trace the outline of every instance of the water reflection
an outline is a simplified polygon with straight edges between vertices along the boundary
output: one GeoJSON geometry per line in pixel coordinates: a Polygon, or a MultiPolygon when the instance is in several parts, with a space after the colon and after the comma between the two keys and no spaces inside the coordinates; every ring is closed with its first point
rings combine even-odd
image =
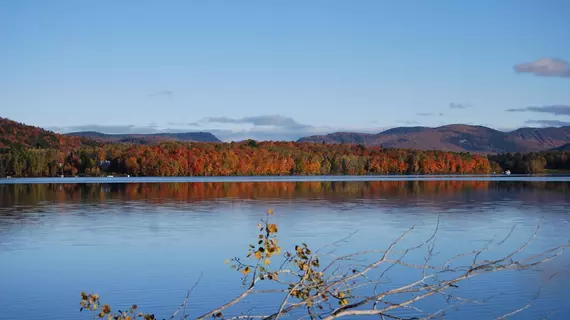
{"type": "MultiPolygon", "coordinates": [[[[190,309],[197,313],[225,301],[241,290],[239,276],[222,263],[226,258],[245,252],[255,232],[254,227],[269,207],[276,208],[275,222],[280,226],[280,243],[287,248],[304,240],[316,248],[358,230],[342,250],[347,251],[383,248],[412,225],[418,226],[410,243],[422,240],[432,234],[438,215],[441,220],[437,249],[443,257],[481,246],[489,239],[504,237],[515,223],[518,227],[503,250],[510,250],[524,241],[542,218],[541,231],[531,251],[536,252],[568,241],[570,197],[570,183],[542,181],[379,181],[245,182],[90,184],[28,184],[0,185],[0,309],[6,318],[87,319],[78,314],[78,293],[82,290],[98,291],[111,303],[122,306],[135,302],[164,316],[176,307],[200,272],[204,272],[204,283],[198,287],[190,309]]],[[[564,256],[541,269],[528,273],[519,272],[483,277],[465,287],[467,297],[478,298],[501,293],[498,297],[483,305],[468,306],[450,315],[449,319],[488,319],[520,307],[533,298],[537,288],[554,272],[560,273],[531,309],[521,315],[520,319],[537,319],[543,316],[564,320],[570,309],[564,302],[569,293],[570,257],[564,256]]],[[[392,279],[403,278],[406,274],[393,274],[392,279]]],[[[261,308],[276,301],[265,301],[261,308]]]]}
{"type": "Polygon", "coordinates": [[[570,190],[570,182],[484,181],[381,181],[347,182],[249,182],[231,183],[227,182],[191,183],[162,183],[96,184],[26,184],[0,185],[0,203],[5,210],[15,206],[24,207],[33,207],[46,203],[103,203],[111,201],[146,201],[158,204],[182,202],[189,203],[215,201],[219,199],[283,200],[292,199],[299,201],[318,199],[334,202],[358,201],[364,199],[402,199],[401,205],[413,203],[414,199],[433,200],[442,206],[446,206],[446,201],[458,198],[463,199],[472,195],[504,195],[503,191],[522,201],[563,201],[568,197],[570,190]]]}

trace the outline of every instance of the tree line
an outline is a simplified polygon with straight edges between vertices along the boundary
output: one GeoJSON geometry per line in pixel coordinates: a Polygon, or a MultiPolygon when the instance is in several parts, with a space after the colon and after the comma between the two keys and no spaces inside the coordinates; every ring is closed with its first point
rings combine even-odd
{"type": "Polygon", "coordinates": [[[259,142],[249,140],[241,143],[195,143],[169,142],[153,145],[114,143],[95,145],[81,145],[71,148],[13,148],[0,150],[0,176],[26,177],[75,176],[98,176],[112,174],[138,176],[199,176],[326,175],[418,174],[474,174],[509,171],[522,174],[543,173],[549,170],[570,170],[568,151],[553,151],[534,153],[509,153],[485,156],[467,153],[394,149],[355,145],[284,142],[259,142]]]}
{"type": "Polygon", "coordinates": [[[520,174],[536,174],[545,173],[551,170],[570,170],[570,163],[568,151],[547,151],[543,152],[533,152],[524,154],[518,153],[509,153],[494,155],[489,155],[488,157],[491,162],[496,164],[505,170],[509,170],[513,173],[520,174]]]}
{"type": "Polygon", "coordinates": [[[454,174],[487,173],[491,171],[491,164],[486,157],[474,154],[439,151],[429,151],[394,149],[384,149],[380,147],[366,147],[362,145],[333,145],[313,143],[278,142],[259,142],[250,140],[239,143],[195,143],[167,142],[155,145],[144,145],[112,143],[95,146],[83,145],[69,150],[50,148],[18,148],[4,149],[0,154],[0,176],[24,177],[75,176],[97,176],[109,174],[121,174],[135,176],[243,176],[266,175],[354,175],[381,174],[454,174]]]}

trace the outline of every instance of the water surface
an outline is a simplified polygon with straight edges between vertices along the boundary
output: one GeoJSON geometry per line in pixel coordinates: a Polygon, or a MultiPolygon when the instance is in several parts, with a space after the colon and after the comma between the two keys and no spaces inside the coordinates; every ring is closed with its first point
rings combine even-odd
{"type": "MultiPolygon", "coordinates": [[[[439,218],[440,224],[436,244],[441,256],[448,256],[482,246],[487,240],[503,238],[515,224],[511,238],[494,252],[498,254],[511,250],[528,238],[542,219],[539,233],[529,253],[566,243],[569,239],[570,184],[567,177],[460,177],[369,179],[362,177],[319,180],[315,178],[284,179],[270,182],[259,178],[238,180],[211,179],[182,182],[175,180],[117,180],[113,178],[73,181],[81,178],[34,180],[30,183],[14,183],[15,179],[0,186],[0,309],[5,318],[52,319],[87,319],[88,315],[78,313],[79,291],[99,292],[105,301],[121,307],[136,303],[144,309],[166,318],[182,301],[188,288],[203,274],[189,307],[194,315],[221,304],[241,291],[240,275],[222,263],[226,258],[246,254],[248,245],[257,236],[255,227],[269,207],[277,212],[272,219],[279,225],[281,245],[285,248],[304,241],[317,248],[357,231],[338,253],[385,247],[411,226],[417,226],[407,245],[419,242],[431,235],[439,218]]],[[[479,299],[492,298],[479,305],[466,305],[458,310],[449,310],[448,319],[483,319],[495,317],[526,305],[551,275],[556,273],[555,280],[548,281],[531,308],[516,316],[521,319],[537,319],[544,316],[563,320],[570,311],[566,297],[570,296],[570,257],[564,255],[537,270],[488,275],[461,285],[462,295],[479,299]]],[[[280,302],[273,297],[249,299],[243,308],[269,312],[280,302]]],[[[411,274],[402,271],[388,275],[387,285],[408,281],[411,274]]],[[[427,309],[440,307],[442,302],[434,300],[433,306],[423,304],[427,309]]]]}

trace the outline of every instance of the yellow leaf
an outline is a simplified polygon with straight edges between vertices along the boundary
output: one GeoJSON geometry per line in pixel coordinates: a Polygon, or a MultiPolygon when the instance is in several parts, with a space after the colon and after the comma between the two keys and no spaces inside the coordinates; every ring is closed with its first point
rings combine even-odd
{"type": "Polygon", "coordinates": [[[268,227],[268,232],[271,233],[277,233],[278,231],[277,225],[275,224],[268,224],[267,229],[268,227]]]}
{"type": "Polygon", "coordinates": [[[260,251],[256,251],[255,254],[256,259],[260,260],[262,257],[262,253],[260,251]]]}
{"type": "Polygon", "coordinates": [[[265,265],[269,265],[271,263],[270,259],[265,259],[264,262],[265,265]]]}
{"type": "Polygon", "coordinates": [[[224,261],[224,264],[228,264],[230,261],[230,259],[228,259],[224,261]]]}
{"type": "Polygon", "coordinates": [[[273,209],[269,209],[268,212],[269,215],[272,215],[274,213],[273,209]]]}
{"type": "Polygon", "coordinates": [[[245,276],[246,275],[251,271],[250,267],[247,267],[243,269],[242,272],[245,276]]]}

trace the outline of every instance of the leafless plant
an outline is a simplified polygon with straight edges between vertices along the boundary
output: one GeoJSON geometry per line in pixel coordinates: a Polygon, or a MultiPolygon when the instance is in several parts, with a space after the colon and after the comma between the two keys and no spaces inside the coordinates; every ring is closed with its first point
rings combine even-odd
{"type": "MultiPolygon", "coordinates": [[[[481,248],[455,255],[443,261],[435,250],[439,220],[433,233],[428,239],[403,249],[399,248],[415,228],[410,228],[384,250],[370,250],[336,256],[335,248],[347,241],[347,237],[313,252],[306,243],[299,244],[290,252],[284,252],[281,263],[275,264],[276,256],[282,252],[276,237],[278,230],[276,225],[269,222],[271,210],[258,226],[260,233],[256,242],[251,245],[246,258],[235,258],[225,261],[243,274],[244,291],[236,297],[216,308],[194,318],[199,320],[208,318],[233,319],[259,319],[276,320],[284,316],[302,319],[323,319],[328,320],[345,317],[374,316],[384,319],[427,319],[444,318],[449,310],[469,303],[476,304],[485,302],[462,297],[457,292],[458,285],[465,280],[500,271],[528,269],[549,261],[562,254],[570,246],[570,242],[549,249],[536,254],[523,254],[535,239],[540,229],[540,223],[528,239],[517,248],[493,259],[481,259],[484,255],[491,252],[492,248],[503,245],[513,234],[514,228],[500,241],[489,241],[481,248]],[[270,293],[283,294],[281,302],[274,312],[269,314],[256,314],[254,307],[243,313],[232,311],[249,296],[270,293]],[[399,268],[416,273],[418,277],[406,283],[391,285],[385,276],[399,268]],[[443,297],[448,304],[440,310],[423,310],[418,307],[418,302],[436,296],[443,297]],[[426,250],[423,263],[413,263],[408,258],[412,251],[426,250]],[[262,283],[270,284],[270,289],[260,288],[262,283]],[[321,261],[329,262],[321,266],[321,261]]],[[[184,301],[170,319],[190,319],[187,308],[191,290],[184,301]]],[[[534,298],[525,305],[496,319],[506,319],[529,308],[542,291],[541,287],[534,298]]],[[[140,318],[155,319],[145,314],[137,314],[140,318]]],[[[98,313],[101,317],[112,314],[108,313],[98,313]]],[[[128,319],[120,316],[111,319],[128,319]]]]}

